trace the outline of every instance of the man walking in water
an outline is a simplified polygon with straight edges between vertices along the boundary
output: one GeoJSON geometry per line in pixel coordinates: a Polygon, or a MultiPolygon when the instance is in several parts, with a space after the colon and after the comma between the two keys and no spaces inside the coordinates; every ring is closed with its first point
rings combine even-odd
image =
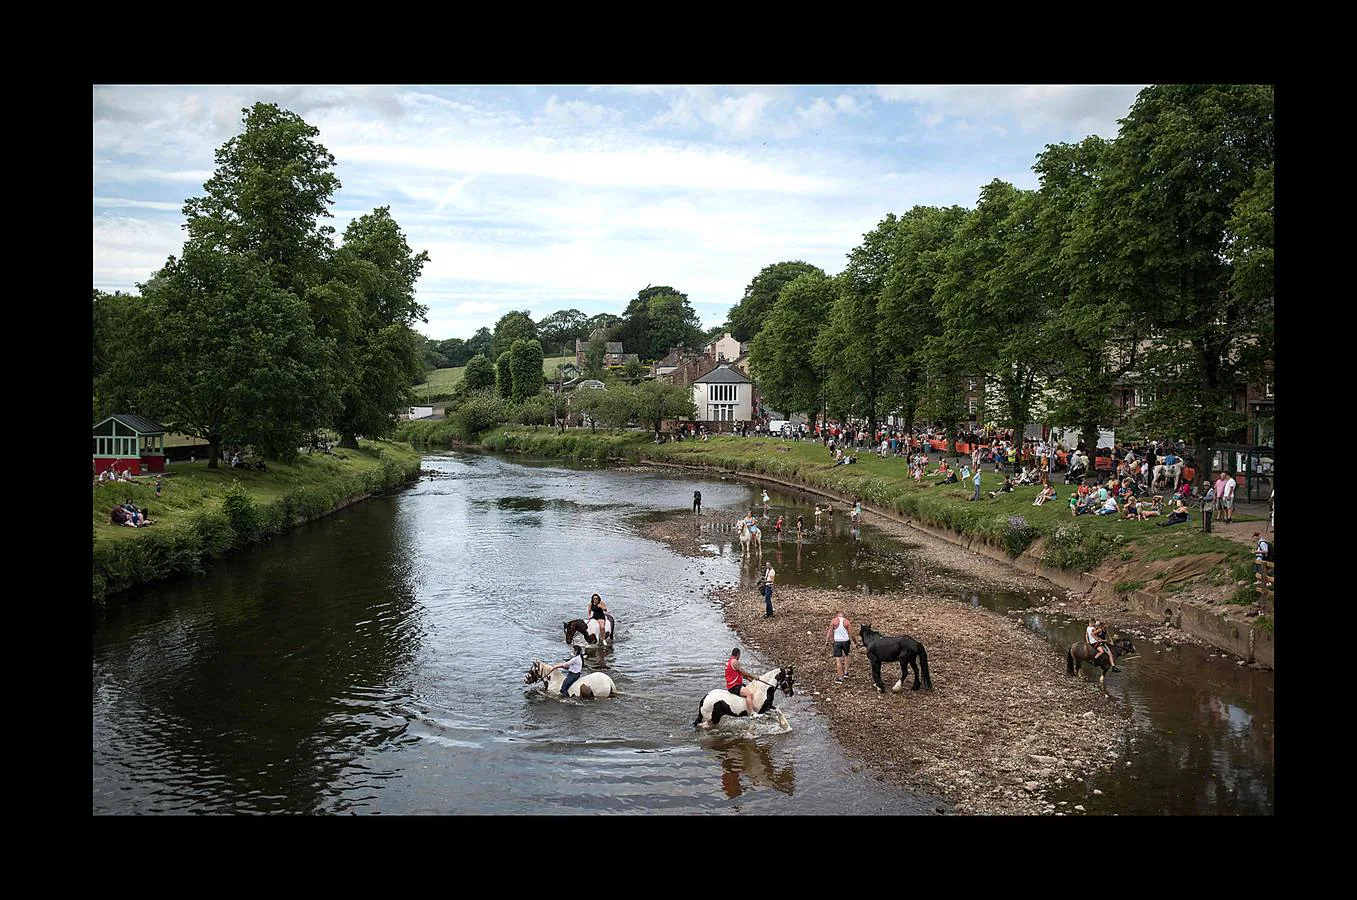
{"type": "Polygon", "coordinates": [[[693,494],[693,510],[695,515],[701,515],[701,505],[702,499],[700,490],[695,490],[693,494]]]}

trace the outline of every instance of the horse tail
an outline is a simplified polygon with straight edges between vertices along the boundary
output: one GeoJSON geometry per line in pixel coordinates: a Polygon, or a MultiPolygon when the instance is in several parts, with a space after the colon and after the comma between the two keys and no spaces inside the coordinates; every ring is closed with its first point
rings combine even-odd
{"type": "Polygon", "coordinates": [[[1073,675],[1075,671],[1075,663],[1071,647],[1071,649],[1067,649],[1067,675],[1073,675]]]}
{"type": "Polygon", "coordinates": [[[932,691],[932,688],[928,665],[927,655],[923,645],[919,643],[918,648],[918,658],[922,672],[922,681],[925,689],[932,691]]]}

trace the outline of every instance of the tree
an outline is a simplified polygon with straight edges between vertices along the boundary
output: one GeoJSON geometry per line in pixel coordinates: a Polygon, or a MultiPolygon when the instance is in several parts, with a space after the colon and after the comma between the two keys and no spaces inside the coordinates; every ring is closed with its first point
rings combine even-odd
{"type": "Polygon", "coordinates": [[[138,413],[137,401],[145,380],[136,347],[144,331],[154,324],[144,321],[146,305],[141,297],[118,292],[111,294],[93,290],[92,364],[93,385],[92,404],[93,420],[98,421],[112,414],[123,412],[138,413]]]}
{"type": "Polygon", "coordinates": [[[306,303],[273,283],[267,268],[254,257],[188,243],[180,259],[171,258],[153,281],[141,286],[146,307],[139,335],[118,352],[134,355],[141,374],[140,408],[173,430],[205,439],[209,446],[208,466],[215,469],[223,442],[251,444],[274,459],[293,456],[303,436],[323,423],[324,408],[318,402],[326,344],[317,340],[306,303]]]}
{"type": "Polygon", "coordinates": [[[356,449],[358,433],[373,438],[387,436],[395,427],[394,413],[411,402],[410,384],[423,372],[418,335],[410,328],[415,320],[423,320],[428,308],[414,301],[415,283],[429,257],[426,251],[414,255],[387,206],[353,220],[345,231],[343,247],[336,253],[335,267],[340,277],[358,289],[357,326],[352,335],[346,381],[341,396],[341,408],[334,421],[341,446],[356,449]]]}
{"type": "Polygon", "coordinates": [[[490,355],[498,360],[500,354],[507,351],[515,340],[534,340],[538,338],[537,328],[527,310],[511,311],[500,318],[496,324],[491,342],[490,355]]]}
{"type": "Polygon", "coordinates": [[[599,331],[603,331],[607,339],[617,339],[613,337],[623,323],[622,317],[609,313],[601,313],[589,318],[586,323],[584,334],[590,336],[599,331]]]}
{"type": "Polygon", "coordinates": [[[544,348],[557,349],[563,355],[573,353],[573,340],[584,338],[588,333],[588,318],[579,310],[574,308],[555,312],[543,318],[538,324],[538,329],[544,348]]]}
{"type": "MultiPolygon", "coordinates": [[[[466,340],[464,347],[465,358],[468,362],[472,357],[478,354],[484,355],[488,359],[492,358],[491,349],[493,337],[489,328],[481,327],[474,333],[472,338],[466,340]]],[[[454,361],[454,365],[459,364],[454,361]]]]}
{"type": "MultiPolygon", "coordinates": [[[[691,313],[691,323],[700,332],[699,321],[688,303],[687,295],[669,286],[652,286],[648,285],[631,300],[623,314],[621,326],[616,329],[614,340],[620,340],[624,346],[624,351],[637,353],[642,359],[653,359],[664,354],[670,345],[663,342],[676,334],[687,335],[682,323],[688,322],[691,313]],[[664,335],[652,336],[652,301],[657,298],[678,297],[677,303],[667,300],[658,307],[665,321],[659,326],[664,330],[664,335]]],[[[693,346],[692,341],[698,339],[690,337],[688,344],[693,346]]]]}
{"type": "Polygon", "coordinates": [[[896,228],[891,249],[891,267],[884,286],[881,307],[882,338],[891,349],[897,371],[895,405],[906,425],[915,423],[922,401],[928,363],[923,356],[926,338],[941,335],[942,325],[935,295],[937,284],[945,272],[947,257],[957,230],[966,219],[969,211],[958,206],[944,208],[916,206],[901,216],[896,228]]]}
{"type": "Polygon", "coordinates": [[[892,350],[882,330],[879,306],[890,269],[890,246],[898,220],[889,213],[876,229],[864,235],[864,242],[850,252],[848,265],[838,278],[839,293],[830,311],[828,323],[817,340],[814,362],[825,370],[828,400],[833,412],[867,419],[869,431],[875,431],[884,399],[891,396],[897,372],[892,350]]]}
{"type": "Polygon", "coordinates": [[[512,396],[513,392],[512,365],[510,350],[506,350],[497,357],[495,365],[495,387],[497,395],[506,399],[512,396]]]}
{"type": "Polygon", "coordinates": [[[483,354],[477,354],[467,362],[461,384],[466,392],[491,389],[495,387],[496,379],[496,369],[483,354]]]}
{"type": "Polygon", "coordinates": [[[814,337],[827,318],[838,290],[834,281],[819,270],[802,275],[784,285],[750,348],[750,369],[764,399],[771,407],[789,414],[796,412],[813,413],[819,409],[822,384],[821,372],[814,360],[814,337]]]}
{"type": "Polygon", "coordinates": [[[632,359],[627,361],[623,368],[624,376],[628,382],[634,384],[641,379],[645,371],[645,366],[636,359],[632,359]]]}
{"type": "Polygon", "coordinates": [[[586,374],[592,378],[597,378],[603,374],[606,358],[606,352],[607,336],[605,331],[596,331],[591,335],[586,354],[586,374]]]}
{"type": "Polygon", "coordinates": [[[1201,476],[1205,478],[1213,447],[1244,426],[1244,416],[1235,409],[1235,391],[1260,376],[1272,357],[1272,298],[1236,292],[1235,271],[1237,236],[1230,227],[1258,203],[1260,183],[1275,163],[1273,88],[1268,85],[1157,85],[1143,90],[1122,122],[1082,225],[1087,242],[1107,251],[1092,277],[1102,290],[1125,297],[1132,317],[1154,324],[1139,374],[1156,395],[1145,416],[1145,425],[1165,437],[1190,436],[1201,476]]]}
{"type": "Polygon", "coordinates": [[[770,265],[761,270],[748,285],[740,302],[729,311],[727,328],[735,339],[742,342],[751,340],[759,334],[783,287],[795,279],[806,274],[825,274],[820,268],[803,261],[789,261],[770,265]]]}
{"type": "Polygon", "coordinates": [[[513,343],[509,351],[511,380],[511,399],[519,404],[540,392],[544,382],[543,369],[544,356],[540,342],[536,340],[528,341],[518,340],[513,343]]]}
{"type": "Polygon", "coordinates": [[[242,112],[244,132],[228,140],[216,152],[217,168],[204,186],[205,196],[187,200],[183,209],[189,240],[213,250],[249,255],[261,263],[271,281],[304,298],[309,287],[324,277],[323,264],[333,250],[331,237],[335,228],[317,224],[320,217],[330,217],[329,207],[341,181],[332,171],[336,160],[316,139],[320,131],[295,114],[270,103],[257,103],[242,112]]]}
{"type": "Polygon", "coordinates": [[[648,381],[636,386],[632,395],[635,416],[639,421],[653,426],[653,430],[656,434],[660,433],[664,420],[681,418],[696,419],[697,413],[691,389],[658,381],[648,381]]]}
{"type": "Polygon", "coordinates": [[[656,359],[662,357],[671,347],[681,344],[688,346],[701,346],[703,335],[698,317],[685,297],[673,293],[653,295],[647,300],[645,318],[648,330],[634,350],[642,359],[656,359]]]}

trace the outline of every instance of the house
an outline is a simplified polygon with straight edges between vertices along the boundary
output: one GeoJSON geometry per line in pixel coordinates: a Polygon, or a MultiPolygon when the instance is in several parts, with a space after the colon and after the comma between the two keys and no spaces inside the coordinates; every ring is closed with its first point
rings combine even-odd
{"type": "Polygon", "coordinates": [[[657,377],[670,376],[688,362],[706,359],[703,355],[697,351],[688,349],[680,345],[670,349],[666,355],[652,364],[650,370],[651,377],[657,377]]]}
{"type": "Polygon", "coordinates": [[[697,410],[698,421],[713,423],[726,422],[750,422],[753,417],[753,384],[743,373],[727,364],[717,366],[692,382],[693,400],[697,410]]]}
{"type": "MultiPolygon", "coordinates": [[[[628,354],[623,352],[623,344],[619,341],[610,341],[605,343],[604,367],[624,366],[629,361],[633,360],[640,361],[637,354],[628,354]]],[[[589,342],[577,339],[575,346],[575,364],[582,370],[587,369],[589,342]]]]}
{"type": "Polygon", "coordinates": [[[135,475],[144,471],[163,472],[165,464],[164,443],[165,427],[139,416],[131,414],[115,414],[93,426],[93,461],[95,474],[106,470],[125,471],[135,475]]]}
{"type": "Polygon", "coordinates": [[[707,357],[714,362],[729,362],[733,363],[748,352],[748,342],[737,341],[730,333],[726,333],[720,338],[707,345],[704,351],[707,357]]]}

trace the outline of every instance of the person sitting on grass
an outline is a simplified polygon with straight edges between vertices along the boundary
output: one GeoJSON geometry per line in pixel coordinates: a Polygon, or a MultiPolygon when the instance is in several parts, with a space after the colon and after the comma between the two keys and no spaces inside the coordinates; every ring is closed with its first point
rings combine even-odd
{"type": "Polygon", "coordinates": [[[1115,495],[1109,493],[1101,506],[1094,513],[1099,516],[1116,515],[1119,511],[1117,501],[1115,495]]]}
{"type": "Polygon", "coordinates": [[[112,508],[110,515],[110,523],[116,526],[120,526],[137,527],[131,516],[128,512],[121,504],[112,508]]]}
{"type": "Polygon", "coordinates": [[[955,471],[946,471],[945,473],[946,477],[941,481],[935,483],[935,486],[940,486],[954,484],[958,483],[957,475],[955,471]]]}
{"type": "Polygon", "coordinates": [[[1185,523],[1189,520],[1189,511],[1183,499],[1180,497],[1175,500],[1175,506],[1163,522],[1155,523],[1160,527],[1164,527],[1178,524],[1185,523]]]}
{"type": "Polygon", "coordinates": [[[1162,514],[1164,499],[1162,495],[1155,495],[1149,503],[1142,502],[1137,504],[1137,513],[1140,520],[1144,520],[1153,517],[1157,517],[1162,514]]]}
{"type": "Polygon", "coordinates": [[[1121,517],[1122,519],[1129,520],[1134,519],[1139,521],[1139,507],[1134,495],[1126,497],[1121,517]]]}
{"type": "Polygon", "coordinates": [[[1056,498],[1057,495],[1054,486],[1047,482],[1032,503],[1035,506],[1042,506],[1048,500],[1056,498]]]}
{"type": "Polygon", "coordinates": [[[1002,486],[994,491],[989,492],[988,496],[992,499],[996,498],[999,493],[1005,493],[1012,492],[1014,488],[1014,484],[1011,476],[1006,475],[1002,486]]]}

